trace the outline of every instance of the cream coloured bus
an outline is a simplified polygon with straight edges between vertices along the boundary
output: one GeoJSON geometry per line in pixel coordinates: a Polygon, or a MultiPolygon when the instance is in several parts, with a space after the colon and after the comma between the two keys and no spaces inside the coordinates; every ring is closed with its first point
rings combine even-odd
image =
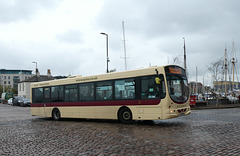
{"type": "Polygon", "coordinates": [[[31,84],[31,112],[33,116],[51,117],[55,120],[59,120],[62,118],[77,118],[100,119],[117,119],[123,123],[130,123],[134,120],[159,120],[168,119],[190,114],[191,112],[189,104],[189,92],[187,78],[184,69],[178,66],[172,65],[167,66],[151,67],[145,69],[141,69],[129,71],[110,73],[99,75],[83,77],[81,76],[76,76],[58,80],[54,80],[34,83],[31,84]]]}

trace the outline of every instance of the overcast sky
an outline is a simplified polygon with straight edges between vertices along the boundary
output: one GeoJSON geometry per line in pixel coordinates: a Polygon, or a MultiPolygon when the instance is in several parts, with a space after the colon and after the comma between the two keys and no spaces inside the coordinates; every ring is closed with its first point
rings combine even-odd
{"type": "Polygon", "coordinates": [[[207,70],[207,66],[224,56],[225,44],[228,50],[228,58],[232,57],[232,44],[234,40],[237,57],[239,60],[240,45],[240,1],[238,0],[130,0],[0,0],[0,69],[26,69],[35,70],[35,65],[31,62],[36,61],[41,74],[46,74],[47,69],[51,69],[52,75],[81,75],[85,76],[106,73],[106,36],[99,34],[102,32],[109,34],[109,69],[115,69],[121,71],[125,70],[122,21],[124,21],[125,26],[127,61],[127,69],[132,70],[150,66],[172,64],[174,57],[178,58],[177,64],[183,66],[183,36],[186,40],[187,62],[187,67],[189,75],[189,81],[195,81],[196,77],[196,65],[198,69],[198,81],[203,82],[203,76],[206,84],[211,84],[211,75],[207,70]]]}

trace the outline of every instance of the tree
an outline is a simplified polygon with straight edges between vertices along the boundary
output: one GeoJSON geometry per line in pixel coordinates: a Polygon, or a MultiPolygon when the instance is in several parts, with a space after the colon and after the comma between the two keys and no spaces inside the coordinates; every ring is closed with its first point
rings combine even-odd
{"type": "MultiPolygon", "coordinates": [[[[5,92],[14,93],[12,94],[17,94],[17,93],[16,89],[15,89],[8,85],[4,86],[4,93],[5,92]]],[[[3,87],[1,84],[0,87],[0,96],[3,92],[3,87]]]]}
{"type": "Polygon", "coordinates": [[[224,60],[225,59],[222,58],[218,59],[218,60],[211,63],[210,64],[208,67],[208,69],[212,75],[214,80],[214,81],[218,82],[219,80],[223,80],[224,71],[225,69],[224,64],[224,60]]]}
{"type": "Polygon", "coordinates": [[[182,63],[182,59],[180,55],[176,56],[175,56],[172,58],[173,62],[172,60],[173,64],[180,65],[181,67],[182,63]]]}

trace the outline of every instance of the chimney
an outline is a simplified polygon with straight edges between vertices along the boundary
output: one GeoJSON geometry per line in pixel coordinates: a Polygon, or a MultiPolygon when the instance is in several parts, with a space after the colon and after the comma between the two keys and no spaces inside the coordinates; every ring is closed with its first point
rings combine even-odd
{"type": "Polygon", "coordinates": [[[38,76],[39,77],[40,77],[40,73],[37,67],[36,69],[36,82],[40,81],[39,80],[38,76]]]}
{"type": "Polygon", "coordinates": [[[40,73],[37,67],[36,72],[36,74],[39,78],[40,75],[40,73]]]}
{"type": "Polygon", "coordinates": [[[47,75],[48,77],[52,77],[50,69],[47,70],[47,75]]]}

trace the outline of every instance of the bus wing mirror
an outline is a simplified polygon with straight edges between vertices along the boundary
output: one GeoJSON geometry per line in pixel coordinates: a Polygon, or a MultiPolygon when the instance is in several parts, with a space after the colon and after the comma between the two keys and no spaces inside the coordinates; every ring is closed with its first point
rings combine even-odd
{"type": "Polygon", "coordinates": [[[158,77],[156,77],[155,80],[156,84],[161,84],[161,79],[158,77]]]}

